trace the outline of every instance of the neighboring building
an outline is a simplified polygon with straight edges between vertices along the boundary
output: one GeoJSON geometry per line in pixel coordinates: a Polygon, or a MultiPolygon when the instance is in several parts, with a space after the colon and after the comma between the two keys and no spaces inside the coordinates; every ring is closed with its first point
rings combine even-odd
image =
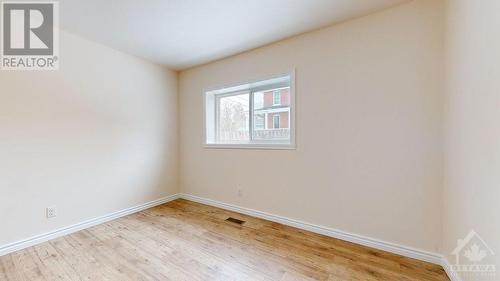
{"type": "Polygon", "coordinates": [[[254,125],[255,130],[284,129],[289,129],[290,125],[290,88],[282,88],[264,92],[262,101],[259,106],[256,106],[254,113],[255,118],[254,125]]]}

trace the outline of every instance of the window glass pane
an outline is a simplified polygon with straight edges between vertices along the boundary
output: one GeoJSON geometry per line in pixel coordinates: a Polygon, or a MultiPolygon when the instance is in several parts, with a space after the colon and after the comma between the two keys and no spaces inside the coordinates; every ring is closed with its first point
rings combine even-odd
{"type": "Polygon", "coordinates": [[[256,114],[255,116],[254,114],[255,122],[254,120],[255,129],[265,129],[265,114],[256,114]]]}
{"type": "Polygon", "coordinates": [[[278,129],[280,128],[280,115],[278,112],[277,114],[273,114],[273,128],[278,129]]]}
{"type": "Polygon", "coordinates": [[[283,87],[285,88],[272,89],[260,91],[254,93],[253,104],[254,125],[252,139],[258,141],[286,141],[290,139],[290,87],[283,87]]]}
{"type": "Polygon", "coordinates": [[[281,94],[280,90],[276,90],[274,91],[273,92],[273,105],[280,105],[281,103],[281,94]]]}
{"type": "Polygon", "coordinates": [[[218,138],[220,142],[227,143],[236,143],[249,141],[249,93],[243,93],[245,94],[225,95],[218,97],[218,111],[219,115],[218,126],[218,138]]]}

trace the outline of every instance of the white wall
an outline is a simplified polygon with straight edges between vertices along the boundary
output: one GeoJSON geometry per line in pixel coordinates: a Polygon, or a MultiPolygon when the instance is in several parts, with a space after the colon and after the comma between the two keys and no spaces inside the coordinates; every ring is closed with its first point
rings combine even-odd
{"type": "Polygon", "coordinates": [[[181,170],[181,189],[187,193],[255,209],[429,251],[436,252],[441,244],[442,164],[442,97],[443,87],[442,38],[442,1],[422,0],[408,3],[391,9],[300,36],[209,64],[181,72],[179,77],[181,170]],[[249,80],[287,71],[296,68],[297,116],[297,150],[285,151],[234,150],[207,149],[203,148],[203,89],[249,80]],[[239,183],[243,188],[243,197],[237,197],[236,187],[239,183]]]}
{"type": "MultiPolygon", "coordinates": [[[[448,0],[447,5],[446,59],[447,87],[445,98],[445,148],[444,223],[444,253],[453,263],[456,259],[450,254],[456,245],[458,239],[463,239],[470,230],[475,230],[488,244],[496,254],[482,262],[495,264],[500,271],[500,92],[500,35],[499,31],[500,21],[500,1],[494,0],[471,1],[467,0],[448,0]]],[[[463,273],[463,280],[500,280],[499,272],[495,278],[486,278],[463,273]]]]}
{"type": "Polygon", "coordinates": [[[0,246],[25,238],[166,196],[178,192],[177,178],[178,152],[177,127],[177,78],[175,73],[139,59],[66,33],[62,31],[61,38],[60,70],[52,72],[16,72],[0,71],[0,246]],[[46,206],[58,206],[58,217],[51,220],[45,218],[46,206]]]}

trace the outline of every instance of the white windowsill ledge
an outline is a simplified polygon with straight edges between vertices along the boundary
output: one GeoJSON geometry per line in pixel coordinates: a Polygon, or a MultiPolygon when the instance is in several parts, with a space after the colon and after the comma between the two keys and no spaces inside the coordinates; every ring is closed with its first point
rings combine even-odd
{"type": "Polygon", "coordinates": [[[288,144],[204,144],[204,148],[209,149],[243,149],[264,150],[296,150],[296,145],[288,144]]]}

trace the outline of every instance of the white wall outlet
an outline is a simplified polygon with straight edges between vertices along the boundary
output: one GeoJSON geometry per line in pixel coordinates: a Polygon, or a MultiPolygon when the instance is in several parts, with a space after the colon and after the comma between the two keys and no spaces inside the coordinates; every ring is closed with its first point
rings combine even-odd
{"type": "Polygon", "coordinates": [[[46,212],[46,217],[49,218],[53,218],[57,216],[57,210],[55,206],[51,206],[53,207],[47,207],[46,212]]]}

